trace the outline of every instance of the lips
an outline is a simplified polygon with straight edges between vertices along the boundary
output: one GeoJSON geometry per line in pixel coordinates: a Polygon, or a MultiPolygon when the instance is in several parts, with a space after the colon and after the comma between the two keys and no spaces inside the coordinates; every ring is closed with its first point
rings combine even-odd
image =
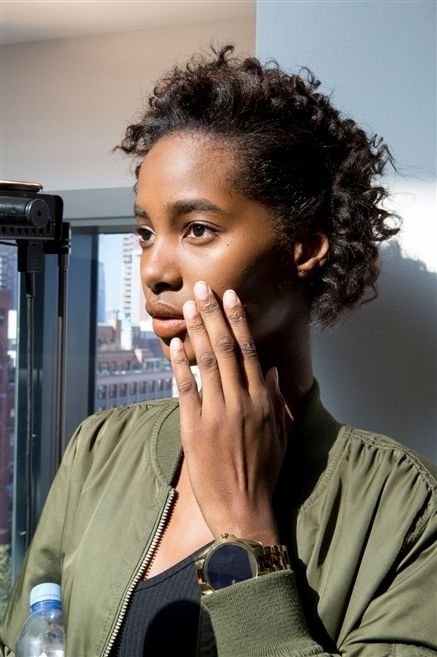
{"type": "Polygon", "coordinates": [[[154,333],[161,339],[169,339],[178,336],[186,330],[186,324],[184,319],[180,317],[156,316],[152,316],[152,325],[154,333]]]}
{"type": "Polygon", "coordinates": [[[170,306],[160,301],[153,303],[149,301],[146,305],[146,310],[152,318],[152,325],[154,333],[161,339],[170,339],[177,336],[186,331],[186,324],[182,314],[181,310],[170,306]]]}

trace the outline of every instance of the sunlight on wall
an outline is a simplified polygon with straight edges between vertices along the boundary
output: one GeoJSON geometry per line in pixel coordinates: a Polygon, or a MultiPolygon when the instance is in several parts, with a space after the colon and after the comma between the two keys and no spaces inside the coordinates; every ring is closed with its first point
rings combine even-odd
{"type": "Polygon", "coordinates": [[[429,272],[437,272],[437,209],[436,186],[434,181],[426,180],[398,178],[390,184],[392,201],[389,207],[399,214],[403,220],[401,232],[397,239],[400,245],[402,254],[406,257],[423,262],[429,272]]]}

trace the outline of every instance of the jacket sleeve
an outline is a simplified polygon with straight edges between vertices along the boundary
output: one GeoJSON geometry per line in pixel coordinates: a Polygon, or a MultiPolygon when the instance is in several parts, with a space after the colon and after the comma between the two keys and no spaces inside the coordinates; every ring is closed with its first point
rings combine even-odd
{"type": "Polygon", "coordinates": [[[8,606],[0,625],[0,657],[6,657],[13,656],[16,640],[22,626],[28,615],[28,604],[31,588],[40,583],[49,581],[61,583],[62,561],[62,539],[64,524],[70,497],[72,493],[70,485],[70,475],[75,456],[77,445],[77,438],[81,430],[79,426],[68,446],[64,457],[53,482],[31,544],[16,580],[8,606]]]}
{"type": "MultiPolygon", "coordinates": [[[[419,536],[399,556],[396,566],[368,605],[359,622],[346,636],[340,638],[335,649],[323,647],[312,638],[306,622],[293,572],[279,572],[244,582],[203,597],[201,626],[203,634],[211,633],[215,639],[218,657],[334,657],[437,657],[437,628],[435,615],[437,606],[436,572],[437,554],[437,518],[433,514],[419,536]]],[[[208,654],[208,640],[204,639],[204,655],[208,654]]]]}

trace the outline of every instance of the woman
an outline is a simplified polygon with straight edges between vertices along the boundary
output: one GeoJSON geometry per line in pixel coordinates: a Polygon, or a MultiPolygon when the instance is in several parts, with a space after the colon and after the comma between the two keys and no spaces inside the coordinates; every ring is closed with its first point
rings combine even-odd
{"type": "Polygon", "coordinates": [[[180,398],[97,413],[79,427],[64,457],[6,615],[1,637],[8,655],[25,616],[30,587],[44,580],[62,583],[68,656],[216,655],[223,657],[342,655],[349,657],[416,657],[437,654],[437,637],[432,615],[436,485],[428,466],[412,451],[385,437],[338,424],[322,406],[312,372],[309,333],[310,323],[332,324],[342,311],[356,305],[377,279],[377,244],[395,233],[381,204],[387,193],[374,182],[390,158],[387,147],[338,114],[310,74],[307,81],[252,59],[237,61],[228,46],[208,60],[194,59],[183,69],[176,68],[159,82],[139,123],[129,126],[121,150],[138,158],[135,212],[142,251],[141,276],[148,313],[174,372],[180,398]],[[199,393],[189,367],[198,364],[203,387],[199,393]]]}

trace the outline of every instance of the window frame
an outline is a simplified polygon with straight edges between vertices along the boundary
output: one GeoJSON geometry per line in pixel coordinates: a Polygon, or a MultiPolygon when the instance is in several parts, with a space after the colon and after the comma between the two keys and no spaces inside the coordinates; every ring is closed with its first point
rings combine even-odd
{"type": "MultiPolygon", "coordinates": [[[[64,220],[70,223],[72,231],[72,245],[68,279],[66,361],[66,403],[65,434],[62,438],[63,453],[75,429],[82,420],[93,412],[95,400],[97,307],[98,241],[99,233],[131,233],[134,225],[133,212],[134,192],[130,187],[108,189],[72,190],[54,190],[47,193],[60,195],[64,202],[64,220]]],[[[33,483],[32,534],[35,528],[58,466],[55,430],[56,374],[55,345],[58,318],[56,304],[58,283],[57,256],[45,256],[42,273],[36,276],[34,347],[34,416],[33,483]]],[[[12,526],[12,581],[14,581],[25,554],[25,499],[26,405],[26,313],[24,283],[22,279],[19,285],[18,312],[16,388],[12,526]]]]}

